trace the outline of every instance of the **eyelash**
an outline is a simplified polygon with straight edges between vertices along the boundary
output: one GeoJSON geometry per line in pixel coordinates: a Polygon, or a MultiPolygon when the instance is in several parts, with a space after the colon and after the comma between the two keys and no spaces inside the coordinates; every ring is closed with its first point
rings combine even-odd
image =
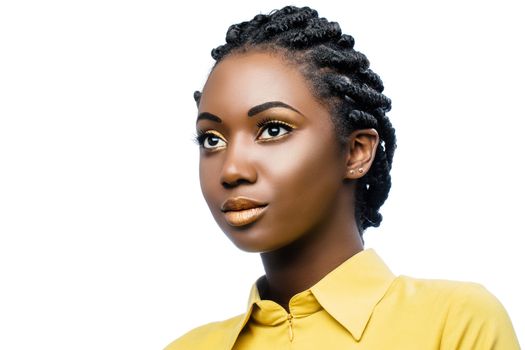
{"type": "MultiPolygon", "coordinates": [[[[257,125],[259,129],[267,126],[276,125],[283,127],[289,132],[295,128],[291,125],[287,123],[282,121],[269,118],[265,118],[259,121],[258,121],[257,125]]],[[[193,139],[196,144],[202,147],[206,138],[209,135],[213,135],[218,137],[218,135],[214,133],[200,129],[198,129],[196,134],[193,139]]],[[[262,132],[259,132],[258,135],[259,137],[262,132]]]]}
{"type": "Polygon", "coordinates": [[[198,129],[196,135],[194,135],[193,140],[193,142],[200,146],[203,146],[204,141],[208,134],[212,134],[212,133],[204,131],[205,130],[198,129]]]}
{"type": "MultiPolygon", "coordinates": [[[[284,127],[288,132],[294,129],[295,128],[291,125],[287,123],[280,120],[277,120],[269,118],[265,118],[259,121],[258,121],[257,125],[260,129],[267,126],[276,125],[284,127]]],[[[261,136],[259,135],[263,132],[259,132],[258,136],[261,136]]]]}

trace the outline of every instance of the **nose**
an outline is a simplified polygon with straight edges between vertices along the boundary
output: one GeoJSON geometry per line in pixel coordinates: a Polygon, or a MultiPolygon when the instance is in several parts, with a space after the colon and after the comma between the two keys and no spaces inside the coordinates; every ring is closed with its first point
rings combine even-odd
{"type": "Polygon", "coordinates": [[[221,171],[220,180],[224,188],[230,188],[235,187],[243,183],[249,183],[247,184],[255,183],[257,179],[257,173],[252,160],[250,146],[241,142],[230,142],[227,147],[225,158],[221,171]]]}

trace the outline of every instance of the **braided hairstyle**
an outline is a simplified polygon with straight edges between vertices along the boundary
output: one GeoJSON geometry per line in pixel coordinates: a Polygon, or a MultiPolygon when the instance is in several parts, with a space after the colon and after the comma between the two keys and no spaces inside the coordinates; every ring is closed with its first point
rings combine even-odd
{"type": "MultiPolygon", "coordinates": [[[[259,51],[279,54],[290,62],[296,64],[299,70],[310,83],[313,94],[330,112],[339,143],[343,147],[347,136],[353,131],[358,129],[375,128],[379,135],[380,139],[372,165],[368,172],[357,181],[355,197],[355,216],[361,239],[365,229],[371,226],[378,227],[383,219],[379,209],[387,198],[391,185],[390,171],[396,144],[395,130],[386,115],[391,107],[391,100],[381,93],[384,88],[380,77],[369,68],[369,62],[365,55],[355,50],[353,36],[342,34],[338,22],[328,22],[326,18],[319,18],[316,10],[306,7],[287,6],[279,10],[273,10],[268,15],[258,14],[252,20],[229,26],[226,36],[226,43],[213,49],[210,54],[216,61],[212,71],[222,59],[229,55],[251,51],[259,51]]],[[[198,106],[202,92],[194,91],[194,98],[198,106]]]]}

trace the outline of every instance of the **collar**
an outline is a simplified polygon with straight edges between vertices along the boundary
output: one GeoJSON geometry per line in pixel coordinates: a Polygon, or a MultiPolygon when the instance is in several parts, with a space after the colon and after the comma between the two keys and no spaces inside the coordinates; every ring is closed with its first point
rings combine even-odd
{"type": "MultiPolygon", "coordinates": [[[[335,268],[309,289],[323,308],[344,327],[348,330],[356,341],[360,340],[375,307],[385,294],[395,277],[388,267],[373,249],[369,248],[354,255],[335,268]]],[[[248,301],[247,312],[239,317],[230,334],[225,338],[226,343],[224,349],[231,349],[244,326],[249,320],[253,310],[254,304],[261,301],[258,286],[265,276],[263,275],[252,285],[248,301]]]]}

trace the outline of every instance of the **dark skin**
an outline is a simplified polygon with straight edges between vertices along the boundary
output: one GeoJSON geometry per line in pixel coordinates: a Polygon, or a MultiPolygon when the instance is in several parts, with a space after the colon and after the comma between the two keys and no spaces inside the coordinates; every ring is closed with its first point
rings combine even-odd
{"type": "Polygon", "coordinates": [[[199,106],[197,128],[207,134],[200,150],[200,181],[203,195],[218,225],[233,243],[242,250],[260,253],[266,274],[267,288],[261,297],[276,302],[289,312],[288,304],[292,296],[309,288],[342,263],[363,249],[354,214],[355,183],[357,179],[365,175],[371,166],[379,140],[378,133],[373,129],[356,130],[348,136],[343,148],[339,145],[328,109],[313,96],[308,83],[298,69],[278,55],[261,52],[250,52],[228,56],[215,67],[204,86],[199,106]],[[240,226],[230,225],[220,207],[226,199],[241,196],[268,204],[264,214],[254,222],[240,226]],[[279,101],[290,107],[279,105],[271,107],[264,103],[279,101]],[[263,105],[251,111],[252,107],[263,105]]]}

